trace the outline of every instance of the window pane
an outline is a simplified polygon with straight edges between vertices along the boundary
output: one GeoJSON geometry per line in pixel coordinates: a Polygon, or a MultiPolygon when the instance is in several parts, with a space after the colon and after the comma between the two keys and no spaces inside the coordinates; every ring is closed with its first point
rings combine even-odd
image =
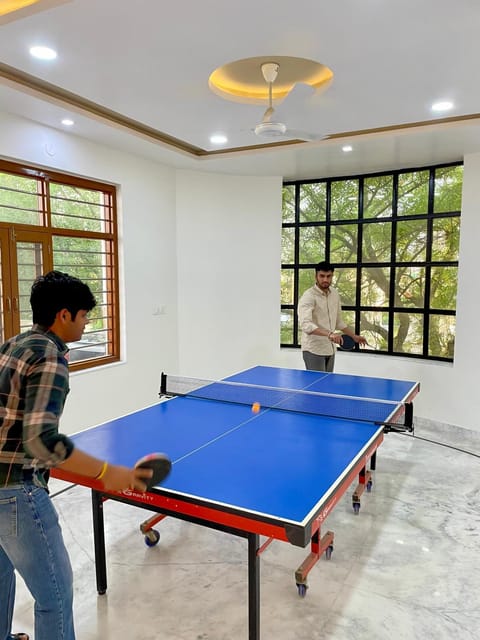
{"type": "Polygon", "coordinates": [[[355,311],[351,310],[343,310],[342,315],[343,318],[346,323],[349,327],[354,328],[355,326],[355,311]]]}
{"type": "Polygon", "coordinates": [[[380,176],[364,179],[363,218],[375,218],[388,217],[392,215],[393,179],[391,174],[386,176],[380,176]]]}
{"type": "Polygon", "coordinates": [[[4,285],[3,281],[4,267],[3,261],[5,260],[8,264],[8,260],[6,254],[4,257],[3,245],[0,240],[0,335],[1,345],[7,339],[6,328],[6,322],[4,304],[4,285]]]}
{"type": "Polygon", "coordinates": [[[434,212],[461,212],[463,172],[463,166],[454,166],[452,167],[440,168],[435,170],[434,203],[434,212]]]}
{"type": "Polygon", "coordinates": [[[317,263],[325,258],[325,227],[321,227],[300,227],[299,232],[300,245],[299,248],[299,258],[300,264],[317,263]]]}
{"type": "Polygon", "coordinates": [[[355,219],[359,217],[358,209],[358,201],[359,187],[358,180],[342,180],[340,181],[335,181],[331,183],[331,220],[340,220],[355,219]]]}
{"type": "Polygon", "coordinates": [[[460,222],[460,217],[450,217],[448,218],[438,218],[433,220],[432,256],[432,261],[457,261],[459,248],[460,222]]]}
{"type": "Polygon", "coordinates": [[[342,305],[347,306],[354,306],[356,303],[356,292],[357,270],[356,268],[343,268],[339,269],[336,269],[334,273],[334,287],[338,290],[342,305]]]}
{"type": "Polygon", "coordinates": [[[370,346],[378,350],[387,351],[388,347],[389,325],[389,316],[387,312],[367,311],[360,314],[361,332],[370,346]]]}
{"type": "Polygon", "coordinates": [[[438,357],[453,358],[454,354],[455,334],[455,316],[437,315],[432,314],[430,317],[429,328],[429,340],[428,351],[430,356],[438,357]]]}
{"type": "Polygon", "coordinates": [[[20,332],[29,329],[32,325],[32,313],[30,303],[30,295],[32,284],[37,277],[43,274],[43,265],[42,246],[40,242],[16,242],[18,274],[19,307],[20,317],[20,332]]]}
{"type": "Polygon", "coordinates": [[[398,180],[398,194],[397,211],[398,215],[426,214],[428,210],[429,171],[419,171],[400,174],[398,180]]]}
{"type": "Polygon", "coordinates": [[[343,225],[333,226],[330,229],[330,255],[332,263],[357,263],[358,241],[358,225],[343,225]]]}
{"type": "Polygon", "coordinates": [[[421,355],[423,351],[423,333],[424,319],[423,314],[405,313],[394,313],[394,342],[393,351],[397,353],[408,353],[421,355]]]}
{"type": "Polygon", "coordinates": [[[388,306],[389,302],[390,274],[390,267],[366,267],[362,269],[361,286],[361,306],[370,306],[381,307],[388,306]]]}
{"type": "Polygon", "coordinates": [[[427,224],[426,218],[421,220],[399,221],[397,224],[397,233],[396,256],[398,262],[424,262],[426,258],[427,224]]]}
{"type": "Polygon", "coordinates": [[[447,310],[456,310],[457,276],[458,268],[452,267],[431,267],[430,290],[430,306],[432,309],[447,310]]]}
{"type": "Polygon", "coordinates": [[[281,304],[293,304],[294,300],[294,293],[293,289],[294,285],[294,270],[289,270],[283,269],[281,272],[281,304]]]}
{"type": "Polygon", "coordinates": [[[293,223],[295,220],[295,189],[294,185],[288,185],[283,187],[282,192],[282,218],[284,223],[293,223]]]}
{"type": "Polygon", "coordinates": [[[22,224],[39,225],[42,223],[41,205],[42,204],[40,187],[37,180],[13,174],[5,173],[0,172],[0,221],[5,222],[10,222],[22,224]]]}
{"type": "Polygon", "coordinates": [[[425,267],[406,266],[397,268],[395,274],[395,306],[400,307],[407,307],[424,308],[425,302],[425,267]]]}
{"type": "Polygon", "coordinates": [[[392,230],[392,224],[389,222],[376,222],[363,225],[362,258],[362,263],[370,263],[389,262],[391,258],[392,230]]]}
{"type": "Polygon", "coordinates": [[[281,344],[293,344],[293,313],[294,313],[292,309],[282,309],[280,316],[281,340],[281,344]]]}
{"type": "Polygon", "coordinates": [[[90,321],[80,342],[70,345],[71,351],[71,362],[113,354],[113,319],[111,315],[111,300],[112,296],[111,285],[112,257],[111,245],[108,241],[83,238],[56,236],[53,240],[54,268],[77,277],[90,286],[98,305],[89,313],[90,321]]]}
{"type": "Polygon", "coordinates": [[[326,220],[326,184],[321,182],[319,183],[305,184],[300,187],[300,222],[320,222],[326,220]]]}
{"type": "Polygon", "coordinates": [[[299,269],[299,287],[298,298],[302,297],[301,296],[307,289],[315,284],[315,273],[314,269],[299,269]]]}
{"type": "Polygon", "coordinates": [[[282,254],[281,256],[282,264],[294,264],[294,253],[295,229],[291,227],[286,227],[282,229],[282,254]]]}
{"type": "Polygon", "coordinates": [[[50,183],[50,189],[52,226],[56,227],[95,232],[108,232],[108,224],[111,218],[109,199],[102,191],[92,190],[62,184],[50,183]]]}

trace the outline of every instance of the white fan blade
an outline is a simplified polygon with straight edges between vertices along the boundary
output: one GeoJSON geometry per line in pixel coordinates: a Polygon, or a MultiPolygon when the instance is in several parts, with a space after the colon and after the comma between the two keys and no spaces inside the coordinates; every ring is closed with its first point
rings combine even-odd
{"type": "Polygon", "coordinates": [[[292,129],[287,127],[285,135],[283,135],[289,138],[302,140],[311,142],[323,140],[325,136],[321,134],[310,133],[302,130],[292,129]]]}

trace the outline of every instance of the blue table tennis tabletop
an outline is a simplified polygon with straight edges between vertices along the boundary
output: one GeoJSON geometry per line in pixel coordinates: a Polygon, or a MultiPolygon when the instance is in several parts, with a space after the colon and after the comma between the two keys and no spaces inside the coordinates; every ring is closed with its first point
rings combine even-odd
{"type": "MultiPolygon", "coordinates": [[[[175,397],[74,435],[74,440],[81,449],[117,464],[132,466],[143,455],[157,451],[167,453],[173,462],[171,475],[155,491],[232,513],[289,527],[305,528],[322,504],[341,482],[383,430],[382,424],[265,408],[254,414],[250,406],[188,397],[175,397]]],[[[286,389],[293,389],[400,402],[405,402],[419,390],[416,382],[261,366],[257,366],[228,377],[226,381],[286,389]]],[[[307,535],[298,537],[291,542],[305,546],[307,535]]],[[[385,421],[389,417],[393,406],[385,404],[385,421]]]]}
{"type": "MultiPolygon", "coordinates": [[[[103,501],[108,498],[160,513],[141,525],[142,532],[153,534],[152,526],[167,515],[246,538],[248,543],[248,640],[260,640],[260,553],[276,538],[304,548],[310,542],[312,550],[294,574],[300,596],[306,593],[306,576],[323,552],[331,552],[334,534],[330,530],[320,538],[320,529],[331,510],[358,474],[359,484],[352,497],[355,506],[371,474],[366,468],[368,460],[373,470],[377,449],[383,439],[384,423],[390,421],[405,403],[410,403],[420,388],[417,382],[258,366],[225,378],[226,386],[257,385],[259,399],[265,387],[274,388],[277,401],[279,388],[281,398],[275,409],[265,405],[255,414],[250,404],[178,396],[76,434],[73,439],[80,448],[112,463],[131,466],[147,453],[166,452],[172,460],[172,472],[164,482],[145,493],[131,490],[106,494],[101,482],[54,468],[51,475],[91,487],[97,587],[99,595],[107,591],[107,575],[103,501]],[[347,397],[365,398],[367,406],[373,399],[382,400],[380,421],[357,420],[354,414],[348,418],[312,413],[312,392],[338,398],[347,397]],[[298,411],[285,410],[284,389],[295,390],[293,406],[298,402],[298,411]],[[260,545],[260,536],[266,536],[268,541],[260,545]]],[[[144,536],[148,546],[158,543],[159,535],[155,537],[144,536]]],[[[221,384],[207,384],[210,391],[221,384]]],[[[349,399],[344,403],[350,412],[349,399]]]]}

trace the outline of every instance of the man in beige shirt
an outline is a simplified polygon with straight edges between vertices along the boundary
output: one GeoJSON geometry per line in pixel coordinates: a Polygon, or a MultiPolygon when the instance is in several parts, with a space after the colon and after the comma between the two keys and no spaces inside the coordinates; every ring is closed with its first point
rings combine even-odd
{"type": "Polygon", "coordinates": [[[300,299],[298,305],[298,313],[299,325],[302,331],[301,346],[306,369],[329,372],[333,371],[336,348],[342,341],[341,334],[334,331],[339,331],[352,337],[355,342],[361,345],[366,345],[366,339],[357,334],[344,323],[339,293],[331,286],[334,268],[330,263],[324,261],[317,264],[315,268],[315,285],[306,290],[300,299]]]}

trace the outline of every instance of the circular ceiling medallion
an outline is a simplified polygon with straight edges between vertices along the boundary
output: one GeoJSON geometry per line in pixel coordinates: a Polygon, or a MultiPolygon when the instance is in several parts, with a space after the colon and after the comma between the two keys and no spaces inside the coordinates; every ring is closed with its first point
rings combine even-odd
{"type": "Polygon", "coordinates": [[[209,87],[216,94],[225,99],[237,102],[255,104],[263,104],[268,94],[268,85],[262,72],[262,66],[269,63],[278,65],[278,73],[272,86],[272,102],[280,103],[290,92],[297,83],[307,84],[317,91],[326,89],[330,85],[334,74],[328,67],[320,63],[308,59],[286,56],[263,56],[243,59],[226,64],[216,69],[209,77],[209,87]]]}

